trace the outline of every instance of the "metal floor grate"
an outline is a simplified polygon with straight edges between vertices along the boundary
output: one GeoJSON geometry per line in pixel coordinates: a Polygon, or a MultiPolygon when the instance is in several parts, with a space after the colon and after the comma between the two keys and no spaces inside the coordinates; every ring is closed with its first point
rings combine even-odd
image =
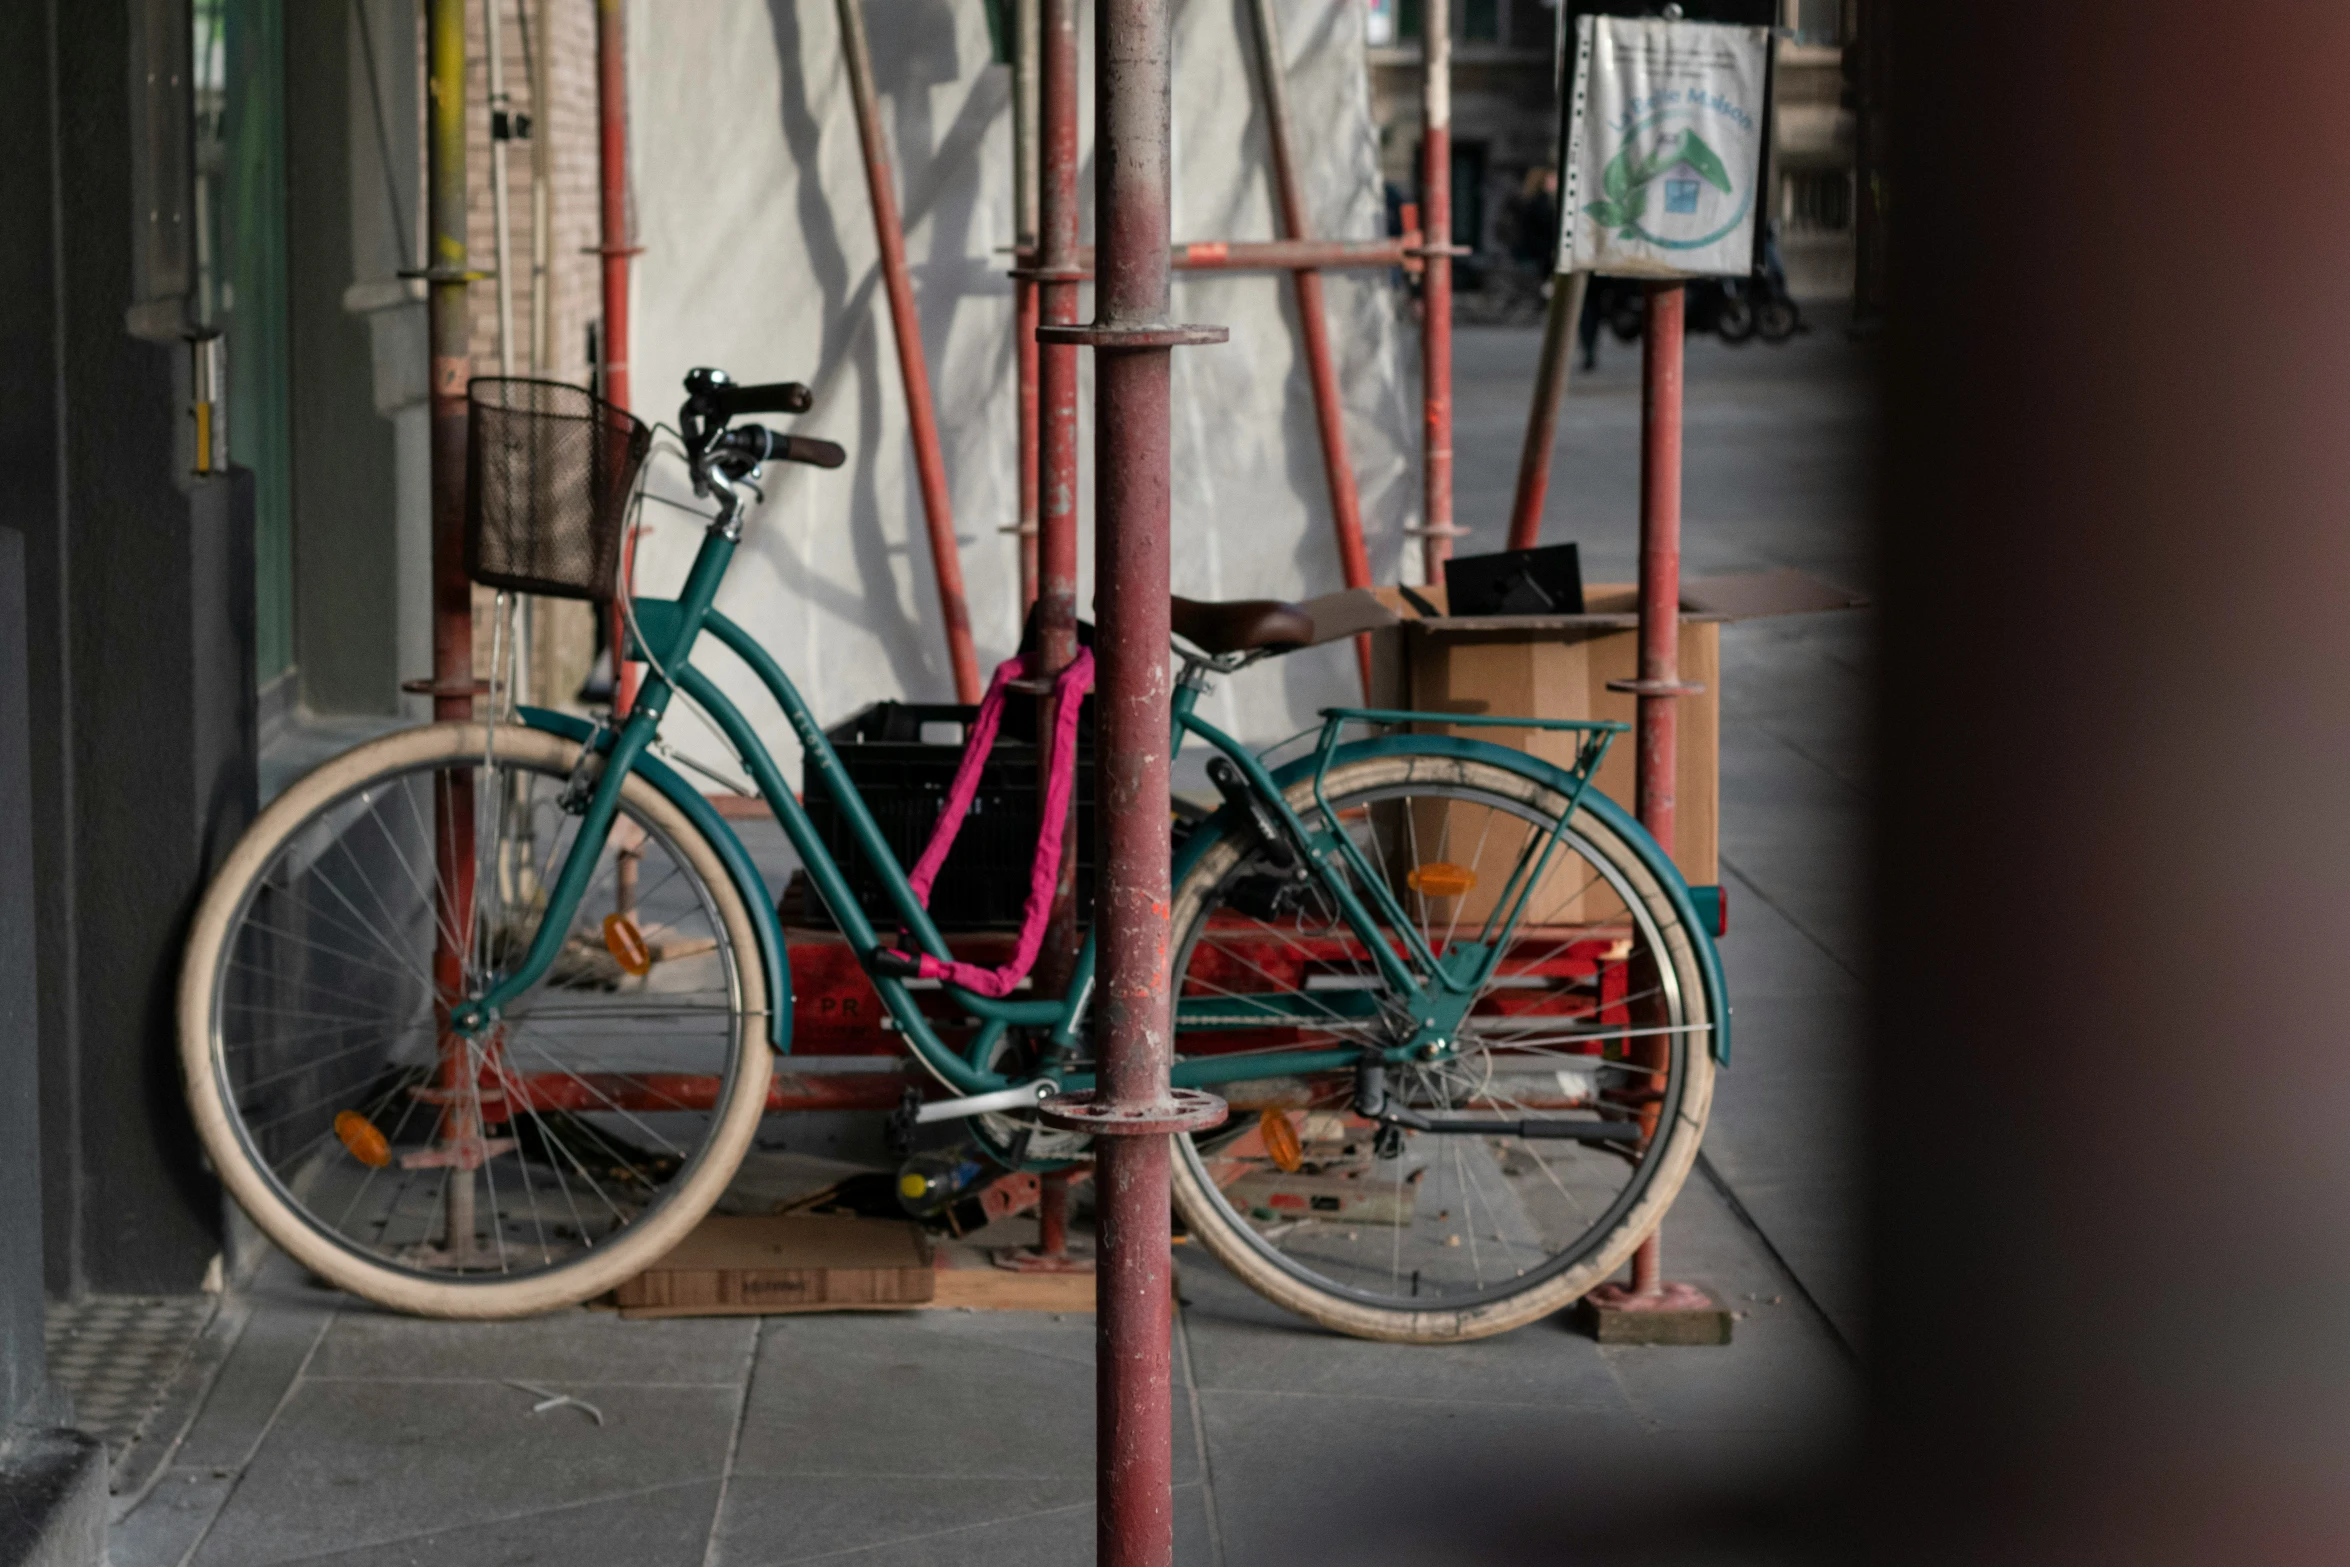
{"type": "Polygon", "coordinates": [[[177,1297],[94,1296],[72,1303],[50,1303],[46,1315],[45,1338],[49,1374],[70,1391],[77,1428],[105,1442],[110,1461],[118,1465],[161,1401],[218,1306],[217,1295],[177,1297]]]}

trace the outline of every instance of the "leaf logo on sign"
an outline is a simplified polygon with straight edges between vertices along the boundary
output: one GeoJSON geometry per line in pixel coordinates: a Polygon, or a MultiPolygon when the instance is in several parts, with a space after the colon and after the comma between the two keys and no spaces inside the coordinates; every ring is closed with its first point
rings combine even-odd
{"type": "MultiPolygon", "coordinates": [[[[1646,216],[1650,192],[1660,176],[1684,164],[1700,179],[1731,195],[1732,183],[1724,162],[1693,128],[1664,135],[1643,154],[1635,138],[1628,138],[1602,170],[1602,196],[1583,209],[1600,224],[1619,228],[1621,238],[1639,237],[1641,220],[1646,216]]],[[[1674,199],[1668,191],[1668,205],[1674,199]]]]}

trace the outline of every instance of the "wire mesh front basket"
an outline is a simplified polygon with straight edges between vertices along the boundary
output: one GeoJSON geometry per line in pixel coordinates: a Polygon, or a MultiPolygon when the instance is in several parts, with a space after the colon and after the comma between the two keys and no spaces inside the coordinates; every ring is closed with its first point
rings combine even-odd
{"type": "Polygon", "coordinates": [[[521,378],[477,378],[470,383],[466,568],[472,580],[494,588],[565,598],[608,600],[613,596],[620,564],[622,531],[632,489],[651,444],[651,431],[633,416],[572,384],[521,378]]]}

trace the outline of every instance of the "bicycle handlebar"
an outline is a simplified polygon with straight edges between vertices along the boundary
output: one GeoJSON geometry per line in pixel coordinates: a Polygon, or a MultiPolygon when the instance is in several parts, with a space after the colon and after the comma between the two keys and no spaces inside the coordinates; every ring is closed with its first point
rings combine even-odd
{"type": "Polygon", "coordinates": [[[724,418],[731,419],[742,415],[767,413],[798,414],[807,412],[813,407],[813,394],[810,388],[800,383],[786,381],[747,386],[730,386],[714,389],[708,394],[724,418]]]}
{"type": "Polygon", "coordinates": [[[741,415],[764,413],[801,414],[813,407],[813,390],[798,382],[781,382],[744,386],[734,384],[724,371],[704,366],[690,371],[685,380],[689,410],[710,423],[722,425],[741,415]]]}
{"type": "Polygon", "coordinates": [[[835,443],[820,439],[787,434],[760,426],[746,425],[729,430],[717,440],[720,447],[758,462],[775,461],[795,462],[828,469],[839,468],[846,460],[846,449],[835,443]]]}

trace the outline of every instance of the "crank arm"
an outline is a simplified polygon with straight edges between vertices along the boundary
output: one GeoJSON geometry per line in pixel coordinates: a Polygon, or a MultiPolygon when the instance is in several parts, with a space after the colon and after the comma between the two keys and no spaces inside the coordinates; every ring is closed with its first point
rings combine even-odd
{"type": "Polygon", "coordinates": [[[915,1124],[932,1124],[984,1114],[1034,1108],[1057,1094],[1058,1087],[1049,1080],[1040,1079],[1026,1084],[976,1095],[927,1102],[920,1105],[913,1117],[915,1124]]]}

